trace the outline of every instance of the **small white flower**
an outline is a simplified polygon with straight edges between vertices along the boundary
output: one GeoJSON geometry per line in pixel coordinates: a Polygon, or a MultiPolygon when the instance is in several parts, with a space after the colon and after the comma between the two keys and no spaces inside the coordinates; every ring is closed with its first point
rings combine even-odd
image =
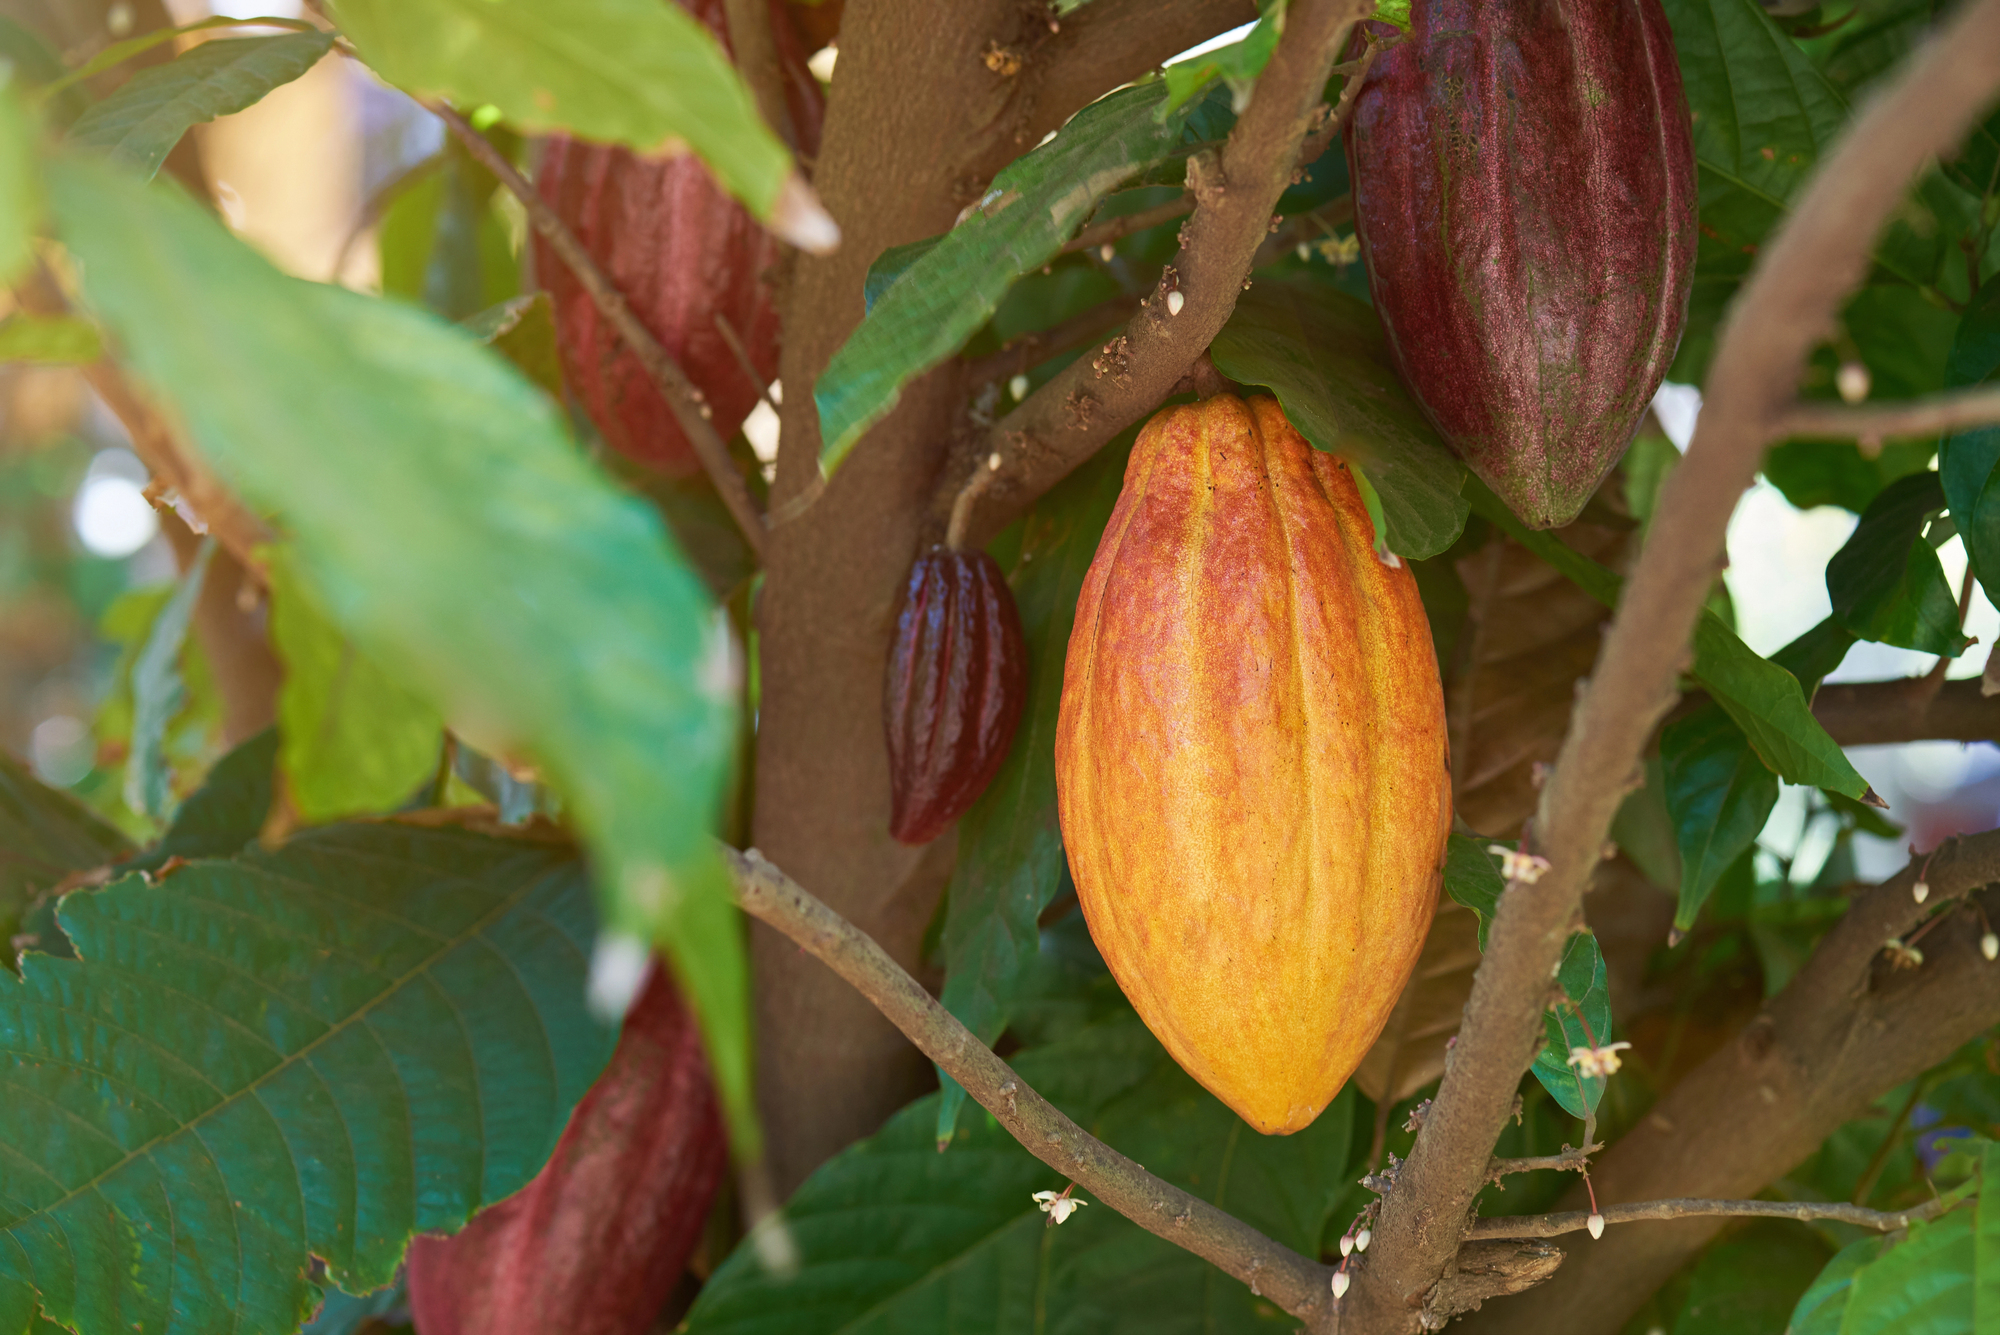
{"type": "Polygon", "coordinates": [[[1632,1047],[1629,1042],[1621,1041],[1599,1047],[1578,1046],[1571,1049],[1567,1062],[1586,1078],[1607,1077],[1620,1069],[1621,1061],[1617,1052],[1632,1047]]]}
{"type": "Polygon", "coordinates": [[[1336,1301],[1345,1295],[1352,1281],[1344,1267],[1335,1271],[1331,1281],[1331,1288],[1336,1301]]]}
{"type": "Polygon", "coordinates": [[[1351,1231],[1342,1235],[1339,1241],[1339,1247],[1343,1258],[1351,1255],[1357,1243],[1354,1235],[1351,1231]]]}
{"type": "Polygon", "coordinates": [[[1077,1209],[1088,1203],[1069,1194],[1069,1188],[1063,1192],[1045,1191],[1034,1192],[1032,1198],[1036,1201],[1041,1211],[1050,1215],[1053,1223],[1060,1225],[1077,1209]]]}
{"type": "Polygon", "coordinates": [[[1926,881],[1919,879],[1913,884],[1912,889],[1913,898],[1916,903],[1921,904],[1927,900],[1930,889],[1926,881]]]}
{"type": "Polygon", "coordinates": [[[1871,387],[1871,376],[1867,366],[1857,361],[1845,361],[1838,367],[1836,374],[1836,388],[1843,401],[1849,404],[1856,404],[1868,398],[1871,387]]]}
{"type": "Polygon", "coordinates": [[[1372,1240],[1372,1230],[1363,1227],[1355,1237],[1355,1247],[1357,1251],[1365,1252],[1372,1240]]]}
{"type": "Polygon", "coordinates": [[[1166,294],[1166,307],[1170,316],[1177,316],[1183,308],[1185,301],[1185,296],[1176,288],[1166,294]]]}
{"type": "Polygon", "coordinates": [[[1983,955],[1989,962],[2000,958],[2000,936],[1989,930],[1981,939],[1980,947],[1983,955]]]}
{"type": "Polygon", "coordinates": [[[1100,259],[1104,262],[1108,263],[1114,258],[1116,253],[1114,244],[1106,243],[1100,246],[1099,251],[1100,259]]]}
{"type": "Polygon", "coordinates": [[[1010,379],[1008,389],[1012,398],[1018,402],[1026,397],[1030,387],[1029,377],[1024,374],[1017,374],[1010,379]]]}
{"type": "Polygon", "coordinates": [[[1587,1221],[1587,1228],[1593,1239],[1601,1239],[1606,1223],[1603,1215],[1598,1212],[1592,1212],[1587,1221]]]}
{"type": "Polygon", "coordinates": [[[1307,242],[1301,241],[1296,245],[1296,252],[1297,256],[1300,261],[1309,261],[1312,253],[1311,247],[1307,242]]]}
{"type": "Polygon", "coordinates": [[[1884,942],[1883,949],[1889,954],[1891,966],[1898,969],[1912,969],[1920,967],[1925,959],[1921,950],[1896,938],[1890,938],[1884,942]]]}
{"type": "Polygon", "coordinates": [[[1508,881],[1532,885],[1550,868],[1551,864],[1547,859],[1536,855],[1506,848],[1500,844],[1489,845],[1487,852],[1501,857],[1503,875],[1508,881]]]}

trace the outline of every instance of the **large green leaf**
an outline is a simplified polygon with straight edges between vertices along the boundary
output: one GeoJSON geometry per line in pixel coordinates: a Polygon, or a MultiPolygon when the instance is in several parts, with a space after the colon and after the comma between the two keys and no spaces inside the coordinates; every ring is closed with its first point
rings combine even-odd
{"type": "MultiPolygon", "coordinates": [[[[963,1118],[949,1154],[936,1153],[934,1095],[906,1107],[882,1131],[827,1163],[793,1196],[784,1213],[803,1257],[797,1273],[782,1278],[762,1269],[753,1246],[740,1247],[706,1284],[688,1320],[689,1335],[902,1335],[1015,1335],[1019,1332],[1147,1331],[1149,1335],[1228,1335],[1286,1328],[1284,1314],[1211,1266],[1093,1202],[1059,1227],[1048,1227],[1030,1194],[1065,1184],[984,1114],[963,1118]]],[[[1319,1254],[1332,1211],[1358,1171],[1350,1162],[1353,1095],[1344,1092],[1309,1129],[1285,1138],[1257,1135],[1183,1073],[1128,1011],[1071,1038],[1020,1054],[1015,1066],[1023,1078],[1091,1131],[1151,1169],[1309,1256],[1319,1254]]]]}
{"type": "Polygon", "coordinates": [[[565,132],[653,152],[683,144],[699,155],[720,184],[761,218],[767,218],[792,167],[790,155],[759,115],[752,95],[712,32],[683,6],[661,0],[331,0],[329,6],[344,33],[381,77],[421,97],[442,97],[468,108],[495,105],[512,125],[529,132],[565,132]]]}
{"type": "Polygon", "coordinates": [[[822,426],[822,467],[831,473],[864,432],[893,409],[906,382],[955,354],[990,317],[1012,281],[1050,261],[1107,194],[1170,154],[1180,139],[1189,108],[1162,115],[1168,93],[1164,80],[1152,79],[1109,95],[1081,111],[1049,141],[1003,170],[972,214],[926,249],[905,248],[895,257],[902,273],[872,302],[865,319],[835,354],[814,388],[822,426]]]}
{"type": "Polygon", "coordinates": [[[299,78],[329,51],[334,37],[330,33],[311,31],[272,36],[209,40],[166,64],[138,71],[115,92],[86,110],[69,129],[69,141],[106,151],[147,179],[154,175],[189,127],[249,108],[276,88],[299,78]]]}
{"type": "Polygon", "coordinates": [[[72,874],[90,871],[120,861],[134,851],[126,837],[72,797],[41,784],[26,766],[0,749],[0,941],[12,938],[25,907],[40,893],[50,890],[72,874]]]}
{"type": "Polygon", "coordinates": [[[1876,1259],[1852,1273],[1840,1328],[1841,1335],[1959,1335],[1972,1329],[1975,1255],[1973,1210],[1959,1209],[1933,1222],[1912,1224],[1907,1238],[1886,1250],[1876,1259]]]}
{"type": "MultiPolygon", "coordinates": [[[[2000,427],[1990,426],[1960,431],[1946,437],[1939,448],[1939,477],[1954,523],[1964,541],[1971,567],[1989,595],[2000,589],[2000,427]]],[[[1985,288],[1978,301],[1962,318],[1947,364],[1947,381],[1954,387],[1983,383],[2000,371],[2000,282],[1985,288]]]]}
{"type": "MultiPolygon", "coordinates": [[[[1017,989],[1039,950],[1039,917],[1063,879],[1064,857],[1057,817],[1053,747],[1067,650],[1079,590],[1120,490],[1132,432],[1120,441],[1104,449],[1040,500],[1025,522],[1019,555],[1011,580],[1028,648],[1028,698],[1008,758],[992,783],[960,822],[958,854],[948,895],[943,939],[946,974],[941,1000],[982,1042],[992,1044],[1006,1027],[1017,989]]],[[[951,1137],[966,1094],[956,1081],[940,1071],[939,1142],[951,1137]]]]}
{"type": "MultiPolygon", "coordinates": [[[[1790,783],[1830,789],[1860,800],[1873,791],[1813,715],[1798,679],[1785,669],[1755,653],[1711,611],[1704,609],[1695,625],[1693,675],[1744,732],[1764,763],[1790,783]]],[[[1619,576],[1546,532],[1527,529],[1477,478],[1467,478],[1466,493],[1472,507],[1605,606],[1615,607],[1623,585],[1619,576]]]]}
{"type": "Polygon", "coordinates": [[[1786,1335],[1839,1335],[1854,1277],[1857,1272],[1880,1255],[1886,1240],[1878,1235],[1861,1239],[1840,1250],[1826,1265],[1799,1298],[1786,1328],[1786,1335]]]}
{"type": "Polygon", "coordinates": [[[1938,475],[1925,469],[1890,484],[1869,504],[1854,532],[1828,563],[1825,578],[1835,621],[1858,638],[1949,657],[1961,654],[1970,642],[1960,631],[1957,600],[1931,542],[1925,538],[1926,525],[1946,504],[1938,475]]]}
{"type": "Polygon", "coordinates": [[[412,1233],[455,1230],[475,1211],[520,1189],[546,1160],[574,1104],[607,1060],[615,1036],[590,1018],[583,1002],[592,920],[582,865],[565,846],[497,839],[461,830],[375,825],[327,828],[233,862],[195,862],[151,885],[136,876],[62,901],[61,922],[80,959],[25,955],[21,979],[0,978],[0,1042],[7,1113],[0,1129],[0,1329],[25,1332],[36,1309],[82,1335],[293,1330],[316,1304],[308,1263],[319,1256],[342,1287],[365,1292],[389,1282],[412,1233]]]}
{"type": "Polygon", "coordinates": [[[1258,282],[1244,295],[1209,351],[1219,370],[1236,381],[1270,387],[1291,423],[1315,448],[1338,455],[1364,474],[1378,498],[1387,533],[1377,533],[1378,542],[1402,557],[1425,558],[1447,549],[1463,529],[1470,508],[1462,493],[1466,472],[1446,451],[1394,372],[1378,317],[1366,304],[1324,282],[1303,279],[1258,282]]]}
{"type": "Polygon", "coordinates": [[[443,722],[435,708],[406,689],[365,656],[324,615],[288,552],[279,550],[270,559],[270,642],[285,671],[278,696],[279,759],[286,781],[286,794],[296,813],[310,823],[393,810],[408,800],[438,770],[443,744],[443,722]]]}
{"type": "Polygon", "coordinates": [[[1799,1298],[1827,1263],[1831,1249],[1814,1232],[1791,1221],[1760,1220],[1726,1236],[1705,1251],[1689,1277],[1687,1292],[1673,1327],[1674,1335],[1778,1335],[1799,1298]]]}
{"type": "Polygon", "coordinates": [[[1663,728],[1660,745],[1666,805],[1673,823],[1682,872],[1674,927],[1687,931],[1725,870],[1754,844],[1778,799],[1778,777],[1761,761],[1738,725],[1718,706],[1710,704],[1663,728]]]}
{"type": "Polygon", "coordinates": [[[1975,1216],[1974,1263],[1975,1280],[1973,1329],[1976,1335],[2000,1335],[2000,1144],[1989,1141],[1980,1148],[1980,1189],[1975,1216]]]}
{"type": "Polygon", "coordinates": [[[51,196],[66,245],[81,262],[84,301],[117,338],[127,365],[174,409],[208,465],[251,504],[277,513],[319,604],[372,660],[443,711],[482,750],[524,749],[542,763],[589,843],[609,931],[660,942],[700,1016],[736,1135],[755,1141],[748,1094],[746,979],[739,925],[710,833],[735,740],[727,632],[648,507],[613,487],[575,448],[549,398],[466,332],[408,306],[284,277],[171,187],[143,188],[105,165],[66,159],[51,165],[51,196]]]}

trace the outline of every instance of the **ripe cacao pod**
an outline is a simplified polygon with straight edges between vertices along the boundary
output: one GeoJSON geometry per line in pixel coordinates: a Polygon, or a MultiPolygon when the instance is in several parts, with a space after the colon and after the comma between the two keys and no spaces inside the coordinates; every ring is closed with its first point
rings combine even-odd
{"type": "Polygon", "coordinates": [[[937,547],[921,556],[912,568],[899,616],[886,676],[884,710],[892,789],[891,836],[906,844],[923,844],[937,837],[979,797],[1004,762],[1026,700],[1025,643],[1016,605],[999,564],[988,554],[937,547]]]}
{"type": "Polygon", "coordinates": [[[1262,1133],[1293,1133],[1309,1124],[1342,1087],[1377,1037],[1416,963],[1435,909],[1451,809],[1443,699],[1425,610],[1409,568],[1377,559],[1371,522],[1352,475],[1337,458],[1310,449],[1271,398],[1222,396],[1158,413],[1139,434],[1116,506],[1082,587],[1067,655],[1055,749],[1059,817],[1068,860],[1093,939],[1136,1011],[1184,1069],[1262,1133]]]}
{"type": "Polygon", "coordinates": [[[659,965],[628,1016],[610,1064],[577,1107],[550,1161],[525,1189],[477,1215],[463,1231],[449,1238],[417,1238],[410,1247],[405,1274],[418,1335],[646,1335],[688,1262],[727,1166],[727,1137],[696,1027],[665,969],[659,965]]]}
{"type": "MultiPolygon", "coordinates": [[[[536,188],[626,298],[632,310],[703,393],[719,435],[733,436],[778,368],[779,318],[766,274],[781,258],[778,244],[743,207],[718,188],[695,155],[642,156],[626,148],[556,136],[547,141],[536,188]],[[726,319],[760,379],[752,381],[715,317],[726,319]]],[[[538,236],[535,242],[536,275],[552,297],[564,378],[609,445],[627,456],[682,477],[699,470],[699,461],[665,400],[576,279],[538,236]]],[[[802,153],[816,154],[824,98],[806,63],[807,55],[780,0],[772,0],[771,24],[786,82],[786,100],[802,153]]],[[[694,0],[683,4],[728,46],[724,0],[694,0]]]]}
{"type": "Polygon", "coordinates": [[[1415,0],[1409,37],[1376,57],[1346,133],[1357,230],[1374,298],[1399,371],[1446,443],[1532,527],[1569,523],[1622,455],[1676,351],[1685,322],[1696,242],[1696,175],[1689,123],[1672,38],[1659,0],[1415,0]]]}

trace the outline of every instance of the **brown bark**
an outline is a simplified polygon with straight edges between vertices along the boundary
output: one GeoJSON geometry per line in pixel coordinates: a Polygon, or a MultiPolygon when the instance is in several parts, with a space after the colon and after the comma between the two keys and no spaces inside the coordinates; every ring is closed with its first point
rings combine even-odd
{"type": "Polygon", "coordinates": [[[1904,680],[1823,685],[1813,699],[1812,710],[1824,728],[1843,746],[1880,744],[1927,739],[1971,741],[2000,739],[2000,699],[1983,696],[1978,678],[1936,684],[1921,677],[1904,680]]]}
{"type": "MultiPolygon", "coordinates": [[[[916,0],[880,0],[847,6],[814,186],[843,229],[843,247],[828,258],[798,258],[786,293],[783,438],[759,616],[761,673],[756,843],[909,968],[951,861],[949,848],[907,849],[888,838],[889,790],[881,720],[882,676],[897,593],[929,518],[937,471],[960,412],[958,373],[948,365],[906,387],[900,408],[865,437],[817,498],[819,432],[811,385],[860,318],[867,265],[885,248],[946,230],[994,172],[1088,100],[1253,12],[1246,0],[1099,0],[1052,32],[1041,6],[994,0],[941,7],[916,0]],[[988,66],[989,45],[1019,59],[988,66]]],[[[773,932],[753,928],[753,966],[757,975],[760,1090],[776,1187],[785,1194],[831,1153],[868,1132],[930,1079],[923,1060],[862,997],[773,932]]]]}

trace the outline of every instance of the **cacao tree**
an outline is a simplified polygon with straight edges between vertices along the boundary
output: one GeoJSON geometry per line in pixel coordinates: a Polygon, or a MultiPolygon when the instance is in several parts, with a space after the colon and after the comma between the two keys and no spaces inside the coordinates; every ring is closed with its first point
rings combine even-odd
{"type": "Polygon", "coordinates": [[[73,774],[0,756],[0,1332],[873,1332],[1159,1331],[2000,1332],[2000,836],[1992,802],[1950,828],[1904,830],[1884,813],[1882,744],[2000,741],[2000,668],[1975,669],[1968,620],[2000,550],[2000,0],[963,0],[332,0],[246,20],[134,4],[0,4],[0,390],[33,368],[66,367],[142,462],[178,572],[108,603],[94,754],[73,774]],[[249,108],[328,61],[416,100],[443,142],[372,199],[380,292],[291,277],[239,235],[190,131],[249,108]],[[1727,524],[1757,481],[1847,534],[1803,587],[1757,591],[1826,616],[1765,655],[1722,578],[1727,524]],[[1665,381],[1703,391],[1691,441],[1667,439],[1665,381]],[[1884,646],[1923,657],[1917,675],[1856,680],[1851,666],[1884,646]],[[1883,846],[1909,849],[1900,872],[1863,874],[1883,846]]]}

